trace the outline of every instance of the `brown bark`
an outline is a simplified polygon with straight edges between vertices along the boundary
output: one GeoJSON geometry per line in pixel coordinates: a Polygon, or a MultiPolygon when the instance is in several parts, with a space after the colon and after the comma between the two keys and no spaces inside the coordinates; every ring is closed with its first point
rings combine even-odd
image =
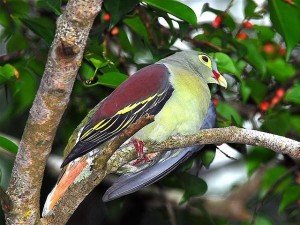
{"type": "Polygon", "coordinates": [[[55,37],[50,50],[44,74],[38,91],[32,106],[22,138],[19,147],[7,192],[11,199],[14,207],[5,215],[7,224],[35,224],[39,223],[40,214],[39,210],[40,192],[42,180],[46,163],[56,131],[57,127],[69,101],[70,94],[81,62],[89,31],[93,23],[94,19],[101,9],[102,0],[70,0],[68,3],[64,12],[57,20],[57,28],[55,37]]]}
{"type": "MultiPolygon", "coordinates": [[[[160,143],[152,142],[145,142],[145,153],[150,153],[160,151],[182,148],[193,145],[212,144],[235,143],[239,143],[262,146],[270,149],[278,153],[287,154],[294,158],[300,158],[300,143],[291,139],[271,134],[253,130],[247,130],[242,128],[232,127],[228,127],[226,128],[217,128],[202,130],[198,134],[187,136],[180,136],[172,137],[160,143]]],[[[111,153],[115,151],[111,158],[105,156],[101,156],[101,160],[96,159],[97,167],[94,167],[88,176],[70,187],[59,202],[53,209],[53,214],[43,219],[44,224],[64,224],[65,219],[70,217],[71,215],[88,193],[102,181],[107,174],[115,172],[121,166],[128,163],[136,158],[136,153],[134,147],[131,145],[124,145],[116,151],[120,143],[119,143],[107,151],[111,153]]],[[[103,147],[103,146],[98,150],[105,153],[110,146],[103,147]]],[[[139,129],[142,128],[141,124],[144,120],[139,120],[137,125],[139,129]]],[[[128,130],[124,130],[125,134],[128,130]]],[[[129,130],[133,128],[130,126],[129,130]]]]}

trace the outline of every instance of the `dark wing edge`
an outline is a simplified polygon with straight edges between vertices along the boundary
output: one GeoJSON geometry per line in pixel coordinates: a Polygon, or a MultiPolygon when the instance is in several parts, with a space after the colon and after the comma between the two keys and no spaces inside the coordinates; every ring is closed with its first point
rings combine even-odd
{"type": "Polygon", "coordinates": [[[174,89],[170,84],[164,90],[143,100],[139,102],[134,103],[126,107],[119,111],[113,116],[110,118],[104,119],[95,125],[91,127],[91,119],[84,128],[81,134],[79,141],[75,145],[71,152],[67,156],[63,162],[61,168],[63,167],[73,160],[87,153],[103,143],[108,140],[112,138],[135,122],[145,114],[156,115],[163,107],[172,94],[174,89]]]}
{"type": "MultiPolygon", "coordinates": [[[[181,149],[178,149],[162,153],[160,154],[161,159],[157,163],[152,165],[141,171],[133,174],[126,174],[119,177],[113,184],[105,193],[102,199],[105,202],[110,201],[131,193],[137,191],[142,188],[152,184],[158,180],[165,176],[171,172],[180,164],[190,157],[193,153],[201,150],[205,146],[194,146],[181,149]]],[[[211,102],[207,113],[202,126],[201,129],[207,129],[215,127],[216,117],[216,111],[214,106],[212,102],[211,102]]]]}

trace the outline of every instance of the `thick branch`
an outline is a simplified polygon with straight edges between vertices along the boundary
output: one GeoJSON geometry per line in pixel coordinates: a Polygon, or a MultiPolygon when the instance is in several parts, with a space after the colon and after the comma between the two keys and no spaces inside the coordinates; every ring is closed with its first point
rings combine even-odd
{"type": "Polygon", "coordinates": [[[108,170],[106,168],[107,162],[119,147],[133,135],[142,128],[154,120],[154,116],[149,115],[145,115],[136,122],[131,125],[123,131],[114,139],[99,151],[102,153],[96,158],[94,165],[91,173],[88,167],[86,172],[85,170],[86,175],[83,175],[84,179],[76,183],[76,182],[69,188],[62,198],[58,203],[53,209],[51,215],[46,217],[42,219],[42,224],[55,224],[57,225],[66,223],[75,210],[88,194],[103,180],[106,175],[108,170]]]}
{"type": "Polygon", "coordinates": [[[241,128],[230,126],[232,127],[220,128],[216,128],[203,130],[196,134],[195,135],[187,136],[185,138],[177,136],[176,137],[172,137],[163,142],[159,143],[151,142],[145,142],[149,152],[168,150],[190,146],[194,145],[213,144],[219,145],[225,143],[235,143],[252,145],[261,146],[272,150],[278,153],[282,154],[286,154],[294,158],[300,158],[300,143],[294,140],[280,136],[259,131],[253,130],[249,130],[241,128]]]}
{"type": "Polygon", "coordinates": [[[45,71],[38,91],[32,106],[23,135],[16,158],[11,178],[7,192],[13,203],[13,208],[6,216],[7,224],[34,224],[39,223],[40,212],[39,211],[40,190],[45,166],[59,122],[66,108],[77,72],[82,60],[84,50],[89,32],[95,18],[101,8],[102,0],[70,0],[68,3],[64,12],[57,20],[57,31],[49,53],[45,71]]]}
{"type": "MultiPolygon", "coordinates": [[[[300,156],[300,143],[296,141],[283,137],[258,131],[245,129],[234,127],[229,127],[225,128],[218,128],[203,130],[194,135],[188,136],[178,136],[170,138],[160,143],[146,141],[145,145],[147,149],[146,153],[175,149],[194,145],[211,144],[234,143],[239,143],[262,146],[273,150],[279,153],[291,155],[290,156],[298,159],[300,156]]],[[[101,182],[106,175],[115,171],[122,166],[128,163],[136,158],[136,153],[134,147],[131,145],[125,145],[120,147],[112,156],[107,162],[107,160],[112,152],[116,150],[121,143],[121,142],[116,141],[117,145],[113,144],[114,148],[108,147],[103,147],[98,150],[102,153],[108,151],[104,148],[111,148],[108,155],[102,156],[104,160],[97,160],[97,166],[91,171],[85,175],[85,178],[71,186],[53,210],[53,215],[50,216],[43,219],[44,224],[48,224],[52,223],[59,224],[71,215],[80,203],[89,192],[101,182]]],[[[139,129],[142,128],[141,119],[137,125],[139,129]]],[[[122,142],[130,136],[125,136],[126,138],[122,139],[122,142]]],[[[124,133],[129,132],[125,130],[124,133]]],[[[129,129],[133,129],[131,126],[129,129]]]]}

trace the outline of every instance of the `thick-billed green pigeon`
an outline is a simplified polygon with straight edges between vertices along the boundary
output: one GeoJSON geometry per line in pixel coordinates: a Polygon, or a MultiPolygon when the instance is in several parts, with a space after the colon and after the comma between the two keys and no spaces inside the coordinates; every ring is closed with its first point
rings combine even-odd
{"type": "Polygon", "coordinates": [[[215,109],[211,102],[211,96],[208,83],[218,84],[226,88],[228,84],[222,75],[218,72],[216,63],[209,55],[196,51],[181,51],[161,60],[154,64],[141,69],[132,75],[99,104],[95,108],[79,126],[70,139],[67,147],[72,149],[65,159],[62,164],[63,170],[58,182],[48,197],[43,212],[44,216],[48,214],[71,184],[76,183],[76,179],[86,168],[90,168],[96,154],[101,154],[98,149],[103,144],[111,140],[133,123],[146,114],[154,115],[154,121],[144,127],[127,141],[133,143],[137,152],[139,159],[130,163],[130,167],[136,168],[121,176],[107,191],[103,197],[103,201],[109,201],[138,190],[153,183],[170,172],[194,152],[199,150],[202,146],[195,146],[158,153],[155,157],[150,159],[143,155],[143,140],[162,141],[173,135],[189,135],[197,133],[201,129],[214,127],[215,119],[215,109]]]}

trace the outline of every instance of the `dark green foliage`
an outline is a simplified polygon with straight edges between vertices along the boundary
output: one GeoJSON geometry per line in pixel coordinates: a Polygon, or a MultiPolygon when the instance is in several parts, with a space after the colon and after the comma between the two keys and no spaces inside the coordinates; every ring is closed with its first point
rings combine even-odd
{"type": "MultiPolygon", "coordinates": [[[[213,8],[207,0],[202,9],[202,13],[210,12],[219,17],[219,21],[197,21],[197,15],[190,7],[181,2],[173,0],[104,0],[102,11],[96,19],[90,35],[84,56],[72,94],[69,106],[58,130],[52,152],[61,154],[71,133],[91,108],[108,95],[133,72],[162,58],[180,49],[173,44],[183,42],[193,49],[207,52],[215,58],[221,73],[226,73],[229,85],[227,90],[212,86],[212,95],[216,101],[219,127],[234,125],[243,127],[247,121],[256,129],[300,140],[300,94],[299,51],[296,47],[300,40],[300,0],[287,1],[281,0],[268,0],[260,9],[253,0],[244,1],[243,9],[245,17],[243,21],[238,21],[230,5],[222,10],[213,8]],[[255,23],[256,20],[270,15],[271,25],[255,25],[246,27],[243,22],[255,23]],[[161,24],[161,20],[165,21],[167,26],[161,24]]],[[[49,49],[55,33],[55,21],[61,14],[67,1],[53,0],[27,1],[23,0],[0,0],[0,52],[0,149],[0,171],[6,179],[2,179],[0,185],[6,188],[11,167],[10,163],[4,162],[5,151],[16,154],[16,145],[5,137],[11,136],[20,140],[28,114],[42,76],[49,49]]],[[[252,212],[256,204],[263,200],[266,205],[272,198],[272,209],[266,208],[258,212],[255,224],[299,224],[299,217],[296,213],[300,196],[299,178],[294,161],[281,157],[267,149],[254,147],[243,157],[249,176],[255,173],[261,166],[266,165],[270,167],[264,175],[259,190],[253,190],[254,196],[250,200],[249,208],[252,212]],[[280,217],[273,217],[280,210],[280,217]]],[[[203,195],[209,187],[204,180],[186,173],[187,169],[198,171],[202,166],[211,169],[217,152],[209,149],[159,183],[160,190],[173,187],[182,190],[181,203],[187,202],[190,197],[203,195]]],[[[204,210],[204,206],[200,203],[201,214],[193,215],[186,209],[176,209],[176,219],[179,224],[223,224],[250,224],[250,222],[230,222],[226,219],[217,217],[204,210]]],[[[143,202],[137,224],[170,224],[169,215],[163,204],[154,214],[145,203],[153,196],[138,197],[143,202]],[[155,215],[153,222],[145,222],[151,215],[155,215]]],[[[119,200],[106,208],[111,224],[118,224],[124,216],[123,211],[132,214],[129,209],[122,206],[133,205],[138,194],[119,200]]],[[[216,183],[222,187],[218,177],[214,177],[216,183]]]]}

